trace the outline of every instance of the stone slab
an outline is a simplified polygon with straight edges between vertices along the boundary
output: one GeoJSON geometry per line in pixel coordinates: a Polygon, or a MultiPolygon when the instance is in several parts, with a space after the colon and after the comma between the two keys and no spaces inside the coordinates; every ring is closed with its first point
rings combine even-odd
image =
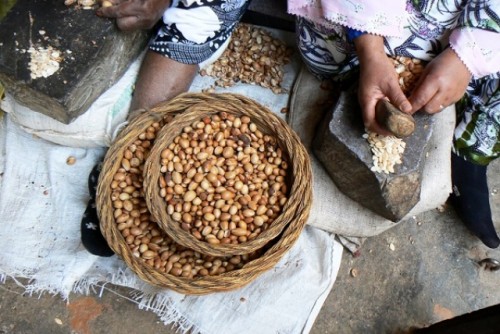
{"type": "Polygon", "coordinates": [[[118,30],[112,20],[97,17],[94,10],[84,10],[75,6],[67,7],[63,1],[33,0],[19,0],[0,22],[0,80],[4,85],[6,90],[20,103],[32,109],[55,119],[63,123],[68,124],[86,111],[95,100],[118,80],[130,64],[145,47],[148,36],[146,32],[123,33],[118,30]],[[64,58],[58,71],[46,78],[32,79],[29,71],[30,54],[26,52],[30,47],[46,49],[49,45],[62,52],[64,58]]]}
{"type": "Polygon", "coordinates": [[[416,129],[412,135],[404,139],[406,143],[406,148],[402,158],[403,163],[395,166],[395,172],[390,174],[374,172],[369,169],[373,166],[371,150],[367,140],[363,138],[364,130],[360,107],[357,98],[356,88],[341,92],[332,109],[327,113],[318,130],[313,142],[313,151],[339,189],[347,196],[385,218],[395,222],[400,220],[418,203],[420,196],[422,173],[425,162],[425,152],[432,133],[432,117],[421,112],[415,115],[416,129]]]}

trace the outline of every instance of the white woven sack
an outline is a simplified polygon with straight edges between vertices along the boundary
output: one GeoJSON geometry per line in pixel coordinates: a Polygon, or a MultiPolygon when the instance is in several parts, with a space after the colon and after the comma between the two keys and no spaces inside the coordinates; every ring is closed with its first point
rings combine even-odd
{"type": "MultiPolygon", "coordinates": [[[[125,124],[131,101],[134,86],[144,54],[144,53],[133,62],[121,78],[92,104],[86,112],[69,124],[62,123],[50,117],[40,113],[21,104],[8,93],[0,104],[0,108],[10,114],[10,119],[26,131],[48,141],[65,146],[86,148],[97,147],[106,147],[110,145],[115,135],[125,124]]],[[[212,57],[200,64],[200,68],[204,68],[216,60],[223,52],[229,43],[229,38],[224,44],[212,57]]]]}
{"type": "MultiPolygon", "coordinates": [[[[344,195],[336,186],[322,165],[310,150],[310,146],[318,123],[322,116],[318,106],[327,99],[330,92],[320,87],[320,82],[313,77],[308,70],[301,70],[295,83],[291,99],[290,113],[288,122],[301,138],[304,144],[310,151],[313,173],[313,202],[308,224],[336,234],[348,237],[369,237],[377,235],[398,224],[380,216],[344,195]]],[[[455,111],[453,107],[449,107],[438,114],[434,115],[434,131],[427,148],[425,164],[422,179],[420,200],[414,207],[400,222],[411,218],[415,215],[437,208],[445,203],[451,191],[450,162],[451,145],[455,121],[455,111]]]]}
{"type": "Polygon", "coordinates": [[[26,131],[51,142],[70,147],[96,147],[109,146],[116,128],[125,121],[130,104],[133,88],[142,57],[138,57],[130,66],[121,78],[92,104],[89,109],[70,124],[65,124],[21,104],[8,93],[0,107],[10,115],[10,119],[26,131]]]}

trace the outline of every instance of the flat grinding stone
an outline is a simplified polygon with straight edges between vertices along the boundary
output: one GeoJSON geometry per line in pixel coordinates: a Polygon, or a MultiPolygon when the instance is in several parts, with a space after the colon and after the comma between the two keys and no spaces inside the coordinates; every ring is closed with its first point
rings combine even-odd
{"type": "Polygon", "coordinates": [[[8,93],[12,94],[18,102],[32,109],[55,119],[63,123],[68,124],[86,111],[95,100],[118,80],[130,64],[146,46],[148,35],[145,31],[125,33],[118,30],[112,20],[97,17],[94,10],[84,10],[75,6],[68,7],[61,1],[35,0],[19,0],[0,22],[0,80],[8,93]],[[58,70],[49,77],[32,79],[29,67],[31,54],[26,51],[31,47],[47,48],[49,46],[60,51],[63,57],[58,70]]]}
{"type": "Polygon", "coordinates": [[[325,168],[337,186],[344,194],[383,217],[395,222],[400,220],[418,203],[420,196],[422,173],[425,162],[425,155],[427,144],[432,134],[432,126],[433,120],[431,116],[420,112],[415,115],[416,130],[412,135],[404,139],[406,147],[402,157],[402,164],[396,165],[394,173],[389,174],[374,172],[369,169],[373,166],[372,153],[367,140],[363,138],[364,130],[361,112],[355,89],[341,92],[333,108],[325,116],[313,141],[313,151],[325,168]]]}

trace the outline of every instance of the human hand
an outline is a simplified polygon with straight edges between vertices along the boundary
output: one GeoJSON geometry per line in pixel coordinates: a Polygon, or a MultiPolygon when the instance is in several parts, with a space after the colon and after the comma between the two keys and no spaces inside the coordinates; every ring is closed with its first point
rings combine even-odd
{"type": "Polygon", "coordinates": [[[111,6],[99,8],[96,13],[99,16],[111,18],[115,18],[117,26],[120,30],[127,31],[152,28],[162,16],[167,8],[169,7],[171,0],[107,0],[114,5],[111,6]]]}
{"type": "Polygon", "coordinates": [[[415,113],[421,109],[430,114],[438,113],[444,108],[457,102],[464,94],[472,76],[467,68],[457,55],[451,48],[447,48],[426,66],[409,99],[412,105],[412,109],[411,113],[415,113]]]}
{"type": "Polygon", "coordinates": [[[368,130],[384,135],[390,135],[391,133],[384,129],[377,122],[375,116],[375,107],[379,99],[387,99],[395,106],[404,112],[409,113],[412,109],[410,104],[399,85],[397,73],[391,60],[387,56],[383,48],[383,42],[382,38],[378,36],[363,35],[355,41],[360,64],[360,76],[358,92],[358,98],[362,110],[364,126],[368,130]],[[368,37],[364,40],[364,36],[368,37]]]}

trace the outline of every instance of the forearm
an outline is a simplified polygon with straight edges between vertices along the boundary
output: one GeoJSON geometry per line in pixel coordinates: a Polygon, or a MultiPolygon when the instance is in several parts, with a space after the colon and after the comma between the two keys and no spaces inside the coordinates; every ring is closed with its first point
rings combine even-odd
{"type": "Polygon", "coordinates": [[[370,34],[364,34],[354,39],[354,43],[361,67],[373,60],[380,59],[384,59],[380,57],[386,57],[384,49],[383,37],[381,36],[370,34]]]}

